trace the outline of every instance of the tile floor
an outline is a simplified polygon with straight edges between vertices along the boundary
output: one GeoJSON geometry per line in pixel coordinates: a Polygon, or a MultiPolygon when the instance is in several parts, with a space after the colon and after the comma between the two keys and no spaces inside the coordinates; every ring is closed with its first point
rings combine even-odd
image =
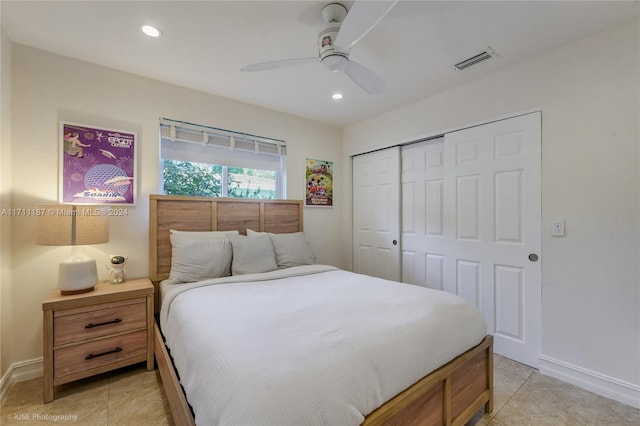
{"type": "Polygon", "coordinates": [[[28,426],[37,425],[89,425],[93,426],[124,425],[174,425],[162,386],[158,370],[146,371],[146,364],[139,364],[112,372],[103,374],[64,385],[55,387],[55,400],[47,404],[42,404],[43,392],[43,379],[39,378],[15,384],[7,393],[0,407],[0,426],[16,425],[28,426]]]}
{"type": "Polygon", "coordinates": [[[613,426],[640,425],[640,410],[633,408],[539,373],[535,369],[503,357],[494,354],[494,410],[489,416],[479,412],[467,426],[483,426],[487,425],[504,426],[613,426]]]}
{"type": "MultiPolygon", "coordinates": [[[[10,389],[0,407],[0,425],[46,425],[61,424],[118,426],[127,425],[174,425],[157,370],[148,373],[142,365],[119,370],[56,388],[56,399],[48,404],[42,404],[42,378],[16,384],[10,389]]],[[[496,355],[494,361],[494,412],[486,416],[480,411],[468,425],[525,426],[586,425],[609,426],[640,425],[640,410],[618,403],[549,377],[541,375],[534,369],[496,355]]]]}

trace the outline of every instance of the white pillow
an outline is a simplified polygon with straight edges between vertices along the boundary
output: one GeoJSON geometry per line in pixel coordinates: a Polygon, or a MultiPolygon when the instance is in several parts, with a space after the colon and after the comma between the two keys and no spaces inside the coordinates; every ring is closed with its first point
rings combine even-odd
{"type": "Polygon", "coordinates": [[[279,269],[295,266],[306,265],[315,263],[315,257],[310,248],[303,232],[295,232],[297,233],[274,234],[270,234],[271,239],[275,250],[277,265],[279,269]]]}
{"type": "Polygon", "coordinates": [[[251,238],[240,235],[235,236],[231,235],[229,239],[231,243],[233,251],[233,256],[231,269],[232,275],[237,275],[266,272],[277,269],[275,254],[271,239],[268,235],[259,235],[251,238]]]}
{"type": "Polygon", "coordinates": [[[255,231],[249,228],[247,228],[246,231],[247,236],[250,237],[255,237],[261,235],[272,235],[272,233],[265,232],[261,232],[255,231]]]}
{"type": "Polygon", "coordinates": [[[206,279],[226,276],[230,275],[232,258],[232,247],[226,236],[221,234],[204,236],[205,233],[179,232],[171,232],[170,237],[172,248],[171,268],[169,278],[174,283],[183,283],[199,281],[206,279]]]}

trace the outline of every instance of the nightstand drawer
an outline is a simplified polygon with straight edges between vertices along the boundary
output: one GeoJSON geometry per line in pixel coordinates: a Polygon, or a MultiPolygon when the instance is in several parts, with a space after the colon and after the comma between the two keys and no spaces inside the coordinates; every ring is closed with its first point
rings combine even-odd
{"type": "Polygon", "coordinates": [[[54,316],[54,347],[99,337],[148,327],[147,326],[146,297],[77,308],[55,311],[54,316]]]}
{"type": "Polygon", "coordinates": [[[97,368],[109,364],[140,356],[144,358],[147,352],[147,330],[141,331],[103,339],[84,344],[77,345],[59,349],[54,351],[54,375],[55,379],[79,372],[97,368]]]}

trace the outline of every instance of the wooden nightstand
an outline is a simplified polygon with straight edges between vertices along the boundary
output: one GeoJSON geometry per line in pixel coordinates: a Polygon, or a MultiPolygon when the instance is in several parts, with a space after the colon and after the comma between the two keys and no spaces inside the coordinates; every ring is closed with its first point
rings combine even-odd
{"type": "Polygon", "coordinates": [[[153,348],[153,331],[154,289],[152,284],[147,278],[127,281],[123,284],[99,283],[93,292],[75,295],[61,296],[59,290],[53,290],[43,303],[44,345],[44,403],[54,400],[54,386],[70,382],[125,366],[146,361],[147,370],[154,369],[153,348]]]}

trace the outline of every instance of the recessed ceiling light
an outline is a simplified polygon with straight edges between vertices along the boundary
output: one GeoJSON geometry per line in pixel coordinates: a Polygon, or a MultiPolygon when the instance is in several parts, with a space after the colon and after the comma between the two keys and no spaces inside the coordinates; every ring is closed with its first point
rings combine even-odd
{"type": "Polygon", "coordinates": [[[143,25],[141,28],[142,30],[147,36],[156,38],[161,36],[161,34],[160,30],[153,26],[149,25],[143,25]]]}
{"type": "Polygon", "coordinates": [[[334,93],[332,96],[333,99],[335,100],[339,100],[343,98],[343,94],[339,93],[334,93]]]}

